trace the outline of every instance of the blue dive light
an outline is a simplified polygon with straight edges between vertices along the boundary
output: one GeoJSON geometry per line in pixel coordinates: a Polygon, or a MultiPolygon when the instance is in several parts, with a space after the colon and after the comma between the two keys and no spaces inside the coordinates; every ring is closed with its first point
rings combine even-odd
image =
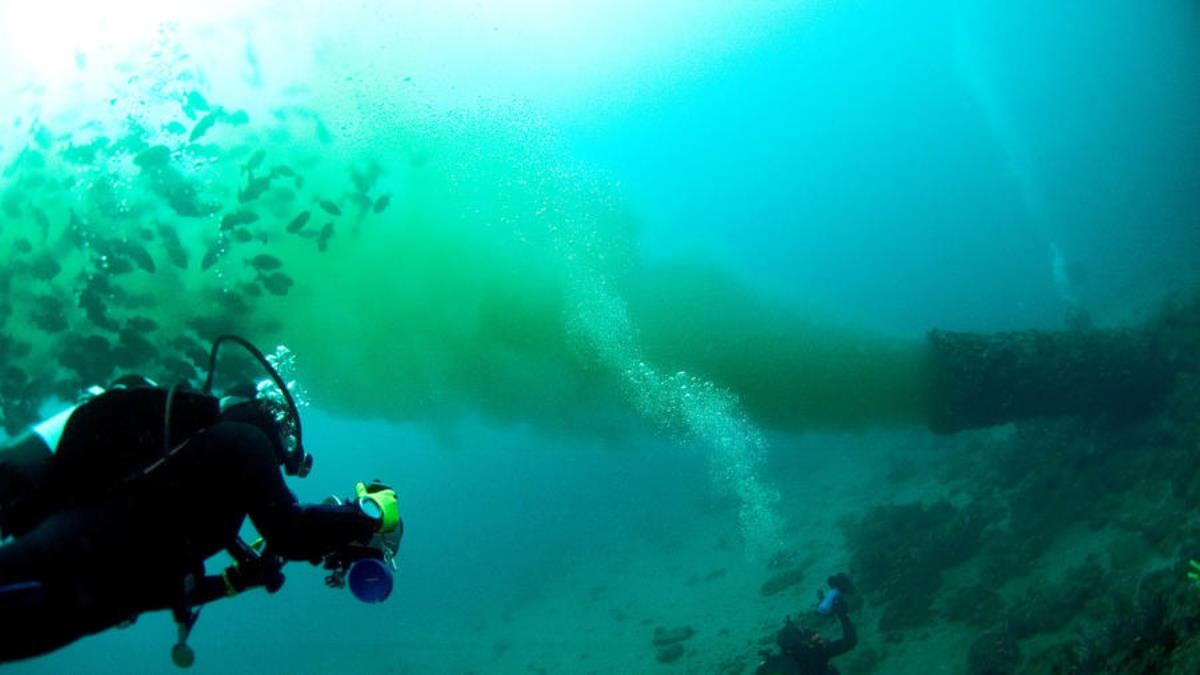
{"type": "Polygon", "coordinates": [[[394,583],[392,571],[384,562],[371,558],[365,558],[355,562],[350,566],[347,576],[347,583],[353,595],[362,602],[370,604],[383,602],[391,595],[394,583]]]}

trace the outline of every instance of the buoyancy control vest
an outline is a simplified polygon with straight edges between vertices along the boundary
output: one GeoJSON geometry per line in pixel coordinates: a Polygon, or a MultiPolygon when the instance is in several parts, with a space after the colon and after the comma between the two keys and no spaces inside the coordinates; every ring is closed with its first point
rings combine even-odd
{"type": "Polygon", "coordinates": [[[177,388],[172,397],[170,420],[166,419],[168,391],[143,380],[144,384],[120,384],[93,396],[37,425],[0,449],[0,536],[18,536],[28,531],[55,510],[96,499],[112,491],[124,480],[163,457],[165,446],[164,432],[168,429],[173,442],[178,443],[215,422],[219,414],[219,400],[213,395],[177,388]]]}
{"type": "Polygon", "coordinates": [[[310,472],[313,460],[304,448],[299,411],[286,383],[262,352],[240,336],[225,334],[215,339],[211,348],[206,379],[199,391],[180,384],[166,390],[137,375],[119,378],[107,392],[93,387],[83,401],[39,424],[0,449],[0,538],[26,533],[53,510],[95,499],[117,488],[120,483],[151,467],[157,460],[166,458],[180,443],[219,419],[222,401],[212,394],[219,347],[228,340],[241,346],[261,365],[285,403],[291,442],[281,443],[279,460],[286,474],[303,478],[310,472]]]}

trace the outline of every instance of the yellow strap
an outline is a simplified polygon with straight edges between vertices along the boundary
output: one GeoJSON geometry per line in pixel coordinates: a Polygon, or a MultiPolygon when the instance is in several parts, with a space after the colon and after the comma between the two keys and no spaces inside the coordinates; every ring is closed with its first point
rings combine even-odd
{"type": "Polygon", "coordinates": [[[221,575],[225,588],[226,596],[229,597],[236,596],[239,592],[232,582],[229,576],[229,569],[233,568],[228,568],[223,571],[221,575]]]}

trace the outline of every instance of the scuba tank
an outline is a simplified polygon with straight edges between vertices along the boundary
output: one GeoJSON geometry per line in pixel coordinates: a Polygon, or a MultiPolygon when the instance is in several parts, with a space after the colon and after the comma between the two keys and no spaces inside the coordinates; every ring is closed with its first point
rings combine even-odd
{"type": "MultiPolygon", "coordinates": [[[[106,389],[91,386],[75,404],[34,426],[0,450],[0,532],[5,536],[19,536],[31,529],[49,513],[70,503],[83,501],[105,492],[130,472],[155,460],[161,451],[161,441],[155,433],[163,428],[157,422],[165,413],[166,392],[141,376],[125,376],[106,389]]],[[[216,420],[216,398],[192,393],[172,414],[172,425],[193,432],[216,420]]]]}
{"type": "Polygon", "coordinates": [[[33,431],[28,431],[13,439],[0,449],[0,537],[14,536],[31,528],[30,504],[45,483],[53,457],[52,450],[41,435],[33,431]]]}
{"type": "Polygon", "coordinates": [[[73,405],[6,442],[0,449],[0,537],[14,536],[28,530],[31,525],[30,505],[46,482],[63,431],[69,418],[84,402],[105,390],[93,386],[73,405]]]}

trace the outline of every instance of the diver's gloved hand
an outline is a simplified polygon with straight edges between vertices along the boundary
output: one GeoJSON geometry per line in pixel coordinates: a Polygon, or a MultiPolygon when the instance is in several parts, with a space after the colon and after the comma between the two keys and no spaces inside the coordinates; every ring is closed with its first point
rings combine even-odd
{"type": "Polygon", "coordinates": [[[400,518],[396,492],[391,488],[379,482],[374,482],[368,485],[360,482],[356,485],[355,496],[360,508],[367,514],[378,520],[377,532],[383,534],[402,533],[402,522],[400,518]]]}
{"type": "Polygon", "coordinates": [[[281,571],[282,567],[281,561],[274,557],[263,556],[238,563],[228,567],[222,572],[221,577],[224,583],[227,595],[232,596],[245,591],[250,588],[259,586],[263,587],[270,593],[275,593],[282,587],[285,578],[281,571]]]}

